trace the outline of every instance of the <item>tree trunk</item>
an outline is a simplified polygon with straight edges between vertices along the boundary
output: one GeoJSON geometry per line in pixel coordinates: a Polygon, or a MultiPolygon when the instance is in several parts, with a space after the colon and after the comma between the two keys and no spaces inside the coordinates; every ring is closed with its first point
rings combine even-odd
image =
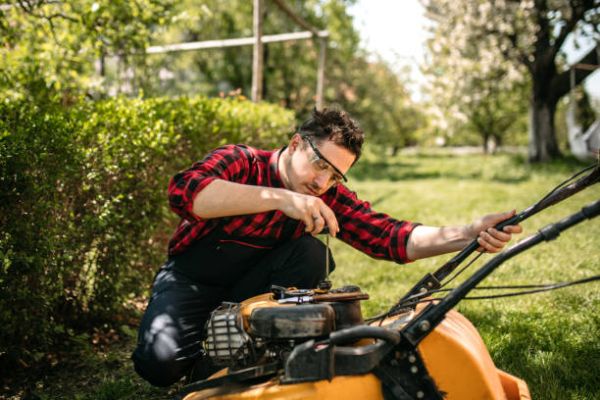
{"type": "Polygon", "coordinates": [[[482,144],[483,152],[484,154],[488,154],[489,150],[488,146],[489,138],[489,134],[485,133],[483,134],[482,135],[483,140],[482,144]]]}
{"type": "Polygon", "coordinates": [[[269,46],[264,46],[263,51],[263,69],[264,71],[262,75],[262,98],[267,100],[269,93],[267,82],[267,76],[269,76],[272,69],[272,68],[269,67],[269,46]]]}
{"type": "Polygon", "coordinates": [[[533,96],[531,100],[530,105],[529,144],[528,154],[530,162],[545,162],[561,156],[561,154],[556,139],[554,117],[556,109],[556,101],[540,96],[533,96]]]}
{"type": "MultiPolygon", "coordinates": [[[[533,85],[530,103],[529,146],[529,162],[544,162],[561,156],[556,138],[554,117],[558,100],[568,93],[571,89],[571,70],[567,69],[560,73],[557,72],[556,63],[556,57],[557,51],[550,42],[550,26],[544,16],[540,20],[545,22],[544,26],[539,29],[535,53],[535,61],[527,65],[531,75],[533,85]]],[[[588,51],[586,55],[579,60],[577,64],[584,64],[593,65],[598,64],[600,56],[600,47],[596,46],[588,51]]],[[[575,85],[579,85],[587,76],[593,72],[594,68],[575,68],[575,85]]],[[[558,41],[559,48],[562,42],[558,41]]]]}

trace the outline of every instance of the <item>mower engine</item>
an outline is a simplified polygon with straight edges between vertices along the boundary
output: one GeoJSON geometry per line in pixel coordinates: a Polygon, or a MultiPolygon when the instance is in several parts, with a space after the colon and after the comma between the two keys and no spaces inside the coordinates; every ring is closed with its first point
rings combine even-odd
{"type": "Polygon", "coordinates": [[[364,323],[359,300],[368,299],[368,295],[355,286],[349,286],[325,292],[274,287],[271,293],[259,296],[240,303],[224,303],[212,313],[206,327],[206,335],[205,348],[208,355],[216,365],[230,368],[234,370],[278,360],[285,360],[295,346],[308,340],[325,338],[335,331],[364,323]]]}

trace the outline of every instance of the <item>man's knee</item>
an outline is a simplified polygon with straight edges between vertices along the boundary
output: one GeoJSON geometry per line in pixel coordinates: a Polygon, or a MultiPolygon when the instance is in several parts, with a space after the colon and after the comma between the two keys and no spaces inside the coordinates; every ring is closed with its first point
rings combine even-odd
{"type": "Polygon", "coordinates": [[[167,387],[177,382],[190,371],[194,360],[178,360],[174,357],[166,359],[162,359],[156,358],[154,354],[144,354],[144,351],[138,347],[133,353],[131,357],[133,362],[135,371],[144,379],[152,385],[160,387],[167,387]]]}
{"type": "Polygon", "coordinates": [[[138,343],[137,347],[133,353],[132,358],[136,372],[153,385],[162,387],[171,385],[183,377],[194,362],[187,357],[181,357],[179,344],[178,343],[179,333],[172,318],[166,314],[162,314],[149,319],[150,315],[145,315],[140,328],[138,343]]]}
{"type": "Polygon", "coordinates": [[[211,310],[218,305],[220,292],[212,288],[203,286],[174,271],[172,263],[162,268],[156,278],[151,299],[140,323],[138,338],[138,344],[132,356],[135,368],[139,375],[155,386],[168,386],[176,382],[187,374],[202,351],[203,328],[211,310]]]}

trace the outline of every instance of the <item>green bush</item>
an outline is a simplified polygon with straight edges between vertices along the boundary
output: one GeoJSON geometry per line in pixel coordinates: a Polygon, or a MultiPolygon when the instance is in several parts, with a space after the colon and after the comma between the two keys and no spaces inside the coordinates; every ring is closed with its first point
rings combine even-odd
{"type": "Polygon", "coordinates": [[[0,363],[18,359],[35,361],[54,340],[72,329],[113,317],[123,306],[124,301],[148,290],[153,273],[165,257],[167,241],[176,221],[167,208],[166,189],[170,176],[200,158],[210,149],[225,143],[247,143],[266,148],[281,146],[288,135],[294,121],[292,113],[270,104],[255,104],[239,99],[182,98],[178,99],[133,99],[117,98],[99,102],[80,101],[66,108],[58,104],[35,104],[29,101],[0,103],[0,293],[0,363]]]}

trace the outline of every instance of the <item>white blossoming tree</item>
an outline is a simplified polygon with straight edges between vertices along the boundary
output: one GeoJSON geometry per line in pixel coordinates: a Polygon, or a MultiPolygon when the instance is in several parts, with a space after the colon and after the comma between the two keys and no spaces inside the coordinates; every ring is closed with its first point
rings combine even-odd
{"type": "Polygon", "coordinates": [[[457,40],[464,40],[464,35],[458,34],[453,24],[438,23],[435,27],[432,38],[428,42],[428,53],[426,62],[422,69],[429,79],[426,88],[433,110],[433,123],[444,136],[450,138],[456,135],[464,140],[475,132],[480,138],[485,152],[489,152],[489,146],[492,142],[496,145],[501,144],[504,137],[511,128],[526,112],[526,80],[517,68],[500,57],[495,47],[480,48],[473,42],[466,42],[456,46],[457,40]]]}
{"type": "MultiPolygon", "coordinates": [[[[466,97],[477,97],[490,99],[490,92],[503,97],[518,87],[519,73],[529,77],[531,86],[529,98],[529,160],[533,162],[547,161],[560,155],[555,133],[554,117],[558,101],[570,91],[570,70],[564,64],[563,48],[568,35],[595,40],[597,45],[578,61],[584,64],[598,64],[599,52],[598,48],[600,13],[600,0],[422,0],[429,17],[434,23],[435,41],[431,58],[440,62],[439,73],[453,73],[446,78],[452,82],[449,88],[466,97]]],[[[578,68],[575,73],[575,85],[580,84],[592,71],[578,68]]]]}

